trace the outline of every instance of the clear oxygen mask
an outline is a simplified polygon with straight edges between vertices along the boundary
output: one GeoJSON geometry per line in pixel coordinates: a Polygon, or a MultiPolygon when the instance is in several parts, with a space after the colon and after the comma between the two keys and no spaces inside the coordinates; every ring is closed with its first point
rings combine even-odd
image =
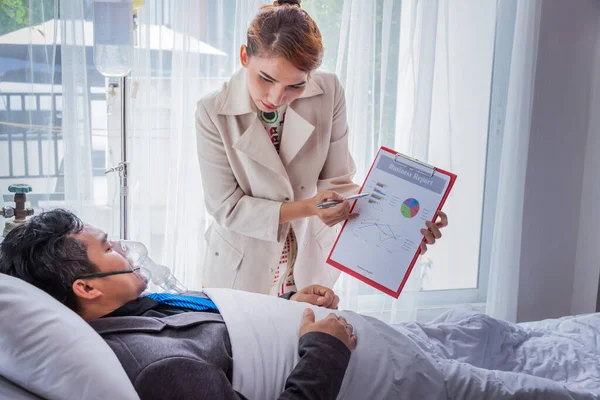
{"type": "Polygon", "coordinates": [[[139,274],[144,280],[162,288],[165,292],[172,293],[183,293],[187,292],[187,288],[174,276],[169,268],[153,261],[149,256],[147,247],[140,242],[124,240],[115,240],[111,243],[119,253],[126,257],[134,268],[139,268],[139,274]]]}

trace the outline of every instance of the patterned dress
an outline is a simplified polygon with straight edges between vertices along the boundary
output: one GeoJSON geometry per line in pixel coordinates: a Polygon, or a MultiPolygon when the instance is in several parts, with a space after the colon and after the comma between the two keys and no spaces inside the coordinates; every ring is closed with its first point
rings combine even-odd
{"type": "MultiPolygon", "coordinates": [[[[298,249],[296,237],[294,232],[291,227],[286,239],[278,265],[270,268],[272,279],[270,294],[279,296],[287,292],[297,290],[293,274],[294,266],[298,249]]],[[[259,110],[258,114],[259,118],[263,124],[276,150],[279,153],[283,128],[287,106],[285,106],[275,111],[266,113],[259,110]]]]}

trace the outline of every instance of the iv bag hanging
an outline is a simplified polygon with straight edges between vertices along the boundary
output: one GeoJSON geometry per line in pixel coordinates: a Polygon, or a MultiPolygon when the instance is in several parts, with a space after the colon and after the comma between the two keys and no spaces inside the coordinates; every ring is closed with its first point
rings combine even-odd
{"type": "Polygon", "coordinates": [[[94,60],[97,70],[106,77],[122,77],[127,75],[131,70],[133,63],[133,0],[94,0],[94,60]]]}

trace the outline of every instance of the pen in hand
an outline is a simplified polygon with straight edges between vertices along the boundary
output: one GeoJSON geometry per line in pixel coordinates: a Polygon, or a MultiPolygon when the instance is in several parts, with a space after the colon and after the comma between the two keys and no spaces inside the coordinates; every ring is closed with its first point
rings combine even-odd
{"type": "Polygon", "coordinates": [[[317,208],[322,209],[324,209],[334,207],[339,204],[346,200],[348,201],[355,200],[360,198],[365,197],[370,195],[370,193],[363,193],[351,196],[350,196],[346,198],[343,200],[332,200],[326,201],[322,203],[317,204],[317,208]]]}

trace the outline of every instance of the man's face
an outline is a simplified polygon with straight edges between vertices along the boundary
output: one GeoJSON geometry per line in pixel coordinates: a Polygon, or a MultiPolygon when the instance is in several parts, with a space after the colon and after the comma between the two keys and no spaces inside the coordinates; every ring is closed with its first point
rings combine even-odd
{"type": "MultiPolygon", "coordinates": [[[[131,266],[125,257],[115,250],[111,244],[107,239],[107,235],[100,230],[91,226],[87,226],[79,233],[74,236],[86,246],[89,259],[93,263],[99,268],[99,273],[105,273],[130,270],[131,266]]],[[[146,281],[141,278],[135,273],[112,275],[99,278],[86,278],[87,284],[100,292],[104,301],[115,302],[121,305],[137,298],[146,289],[146,281]]]]}

